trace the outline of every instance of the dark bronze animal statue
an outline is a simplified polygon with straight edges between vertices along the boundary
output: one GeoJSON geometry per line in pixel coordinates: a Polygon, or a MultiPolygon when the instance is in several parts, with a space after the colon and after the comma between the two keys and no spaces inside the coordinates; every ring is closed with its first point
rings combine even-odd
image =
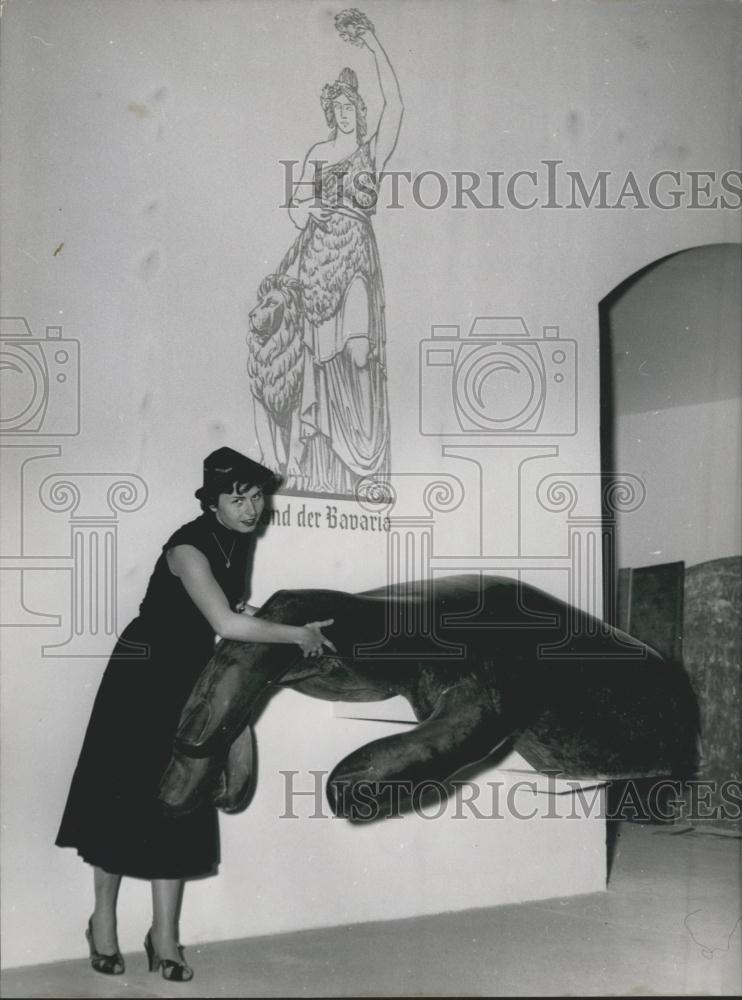
{"type": "Polygon", "coordinates": [[[614,778],[687,775],[693,768],[697,733],[694,697],[684,671],[642,643],[535,588],[505,578],[471,575],[386,587],[358,594],[324,590],[278,591],[257,613],[268,620],[294,624],[333,618],[336,624],[325,630],[338,652],[304,660],[297,647],[221,641],[196,685],[182,714],[174,755],[161,783],[161,801],[171,812],[187,812],[208,795],[227,813],[243,808],[250,795],[252,772],[252,716],[266,692],[285,686],[324,700],[375,701],[403,694],[420,723],[412,729],[363,745],[339,762],[327,781],[327,796],[334,814],[356,821],[390,814],[391,806],[404,808],[416,783],[449,781],[458,771],[514,748],[536,769],[570,778],[614,778]],[[360,801],[375,808],[355,809],[360,801]],[[396,799],[387,793],[396,784],[396,799]]]}

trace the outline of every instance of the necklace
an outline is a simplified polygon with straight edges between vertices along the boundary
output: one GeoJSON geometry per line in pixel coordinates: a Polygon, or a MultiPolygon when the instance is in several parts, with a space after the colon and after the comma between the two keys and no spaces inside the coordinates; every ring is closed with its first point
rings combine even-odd
{"type": "Polygon", "coordinates": [[[236,539],[233,540],[231,548],[228,555],[224,550],[218,538],[214,532],[212,532],[212,536],[217,544],[225,560],[226,567],[230,569],[231,563],[231,559],[236,543],[236,539]]]}

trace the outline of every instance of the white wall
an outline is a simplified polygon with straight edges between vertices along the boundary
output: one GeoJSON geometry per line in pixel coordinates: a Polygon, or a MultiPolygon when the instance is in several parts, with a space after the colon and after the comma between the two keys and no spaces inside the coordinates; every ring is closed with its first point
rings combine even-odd
{"type": "Polygon", "coordinates": [[[742,371],[740,321],[742,314],[742,244],[698,247],[670,257],[636,277],[611,305],[608,314],[614,368],[613,387],[615,468],[640,477],[647,492],[641,508],[618,519],[618,565],[632,567],[682,560],[689,566],[711,559],[735,555],[742,551],[742,498],[740,468],[742,457],[742,371]]]}
{"type": "MultiPolygon", "coordinates": [[[[148,498],[140,510],[119,514],[118,613],[123,624],[135,611],[157,550],[173,527],[193,515],[201,458],[220,443],[254,451],[244,356],[245,318],[260,279],[276,265],[295,234],[283,210],[280,159],[299,158],[325,131],[316,95],[345,63],[356,67],[373,116],[378,109],[368,54],[339,42],[325,4],[172,0],[164,3],[33,0],[4,4],[1,79],[3,106],[3,315],[25,315],[37,335],[56,323],[81,344],[82,425],[79,436],[53,440],[63,453],[28,465],[23,494],[13,476],[6,482],[8,511],[24,506],[24,555],[63,556],[69,544],[67,514],[51,513],[36,501],[39,484],[48,473],[135,473],[147,484],[148,498]]],[[[520,551],[544,557],[564,554],[564,523],[535,502],[541,475],[598,473],[598,301],[624,277],[674,249],[737,239],[736,213],[717,210],[426,210],[407,202],[403,211],[381,210],[375,223],[385,274],[394,472],[460,475],[466,489],[463,503],[439,522],[440,551],[463,558],[477,550],[480,516],[491,553],[513,555],[519,508],[525,521],[520,551]],[[535,334],[546,324],[577,342],[577,434],[543,442],[547,455],[518,468],[534,449],[479,452],[489,477],[480,512],[474,464],[442,455],[440,441],[418,435],[418,351],[432,324],[469,324],[477,314],[521,315],[535,334]]],[[[393,166],[400,170],[536,170],[549,157],[586,172],[635,170],[646,182],[657,169],[726,171],[736,163],[738,139],[733,63],[735,4],[639,3],[468,4],[367,3],[398,72],[407,111],[393,166]]],[[[45,570],[25,574],[25,603],[33,610],[64,617],[60,627],[3,629],[4,958],[10,964],[79,955],[89,890],[81,863],[51,846],[104,659],[41,657],[41,644],[62,641],[69,630],[69,574],[45,570]]],[[[384,581],[385,552],[378,536],[292,529],[271,530],[258,551],[254,597],[261,600],[278,586],[325,585],[356,589],[384,581]]],[[[269,828],[245,852],[231,835],[223,869],[245,879],[258,856],[290,894],[301,858],[275,858],[269,828]]],[[[590,479],[580,499],[587,513],[599,513],[599,489],[590,479]]],[[[139,943],[133,901],[121,944],[139,943]]],[[[214,900],[230,892],[227,876],[201,887],[214,900]]],[[[286,727],[305,725],[302,710],[286,702],[286,727]]],[[[543,582],[564,591],[564,573],[548,572],[543,582]]],[[[194,914],[190,939],[210,933],[194,914]]],[[[3,539],[4,553],[19,554],[18,538],[3,539]]],[[[235,934],[251,932],[248,912],[235,934]]]]}
{"type": "Polygon", "coordinates": [[[646,487],[646,498],[641,507],[623,520],[618,533],[618,564],[622,567],[636,567],[684,560],[687,566],[713,559],[742,553],[742,527],[740,511],[742,480],[740,442],[742,438],[742,399],[732,399],[623,416],[618,421],[618,468],[639,475],[646,487]]]}

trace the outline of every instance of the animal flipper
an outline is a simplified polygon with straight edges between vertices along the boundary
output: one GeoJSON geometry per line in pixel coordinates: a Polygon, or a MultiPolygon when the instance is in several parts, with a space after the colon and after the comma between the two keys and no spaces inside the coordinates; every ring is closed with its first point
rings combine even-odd
{"type": "Polygon", "coordinates": [[[176,816],[188,814],[209,801],[212,789],[219,780],[222,769],[223,758],[215,757],[190,758],[175,750],[172,755],[167,768],[160,781],[158,800],[164,812],[176,816]]]}
{"type": "Polygon", "coordinates": [[[184,815],[210,801],[222,811],[230,814],[239,812],[247,807],[255,788],[256,756],[253,726],[247,725],[233,742],[226,756],[198,757],[189,757],[175,750],[161,780],[158,799],[165,811],[173,815],[184,815]]]}
{"type": "Polygon", "coordinates": [[[342,760],[331,773],[327,783],[326,794],[333,813],[354,822],[367,822],[401,812],[410,807],[427,782],[444,783],[464,767],[486,758],[512,734],[513,727],[508,727],[495,709],[483,702],[481,694],[470,682],[464,681],[442,692],[431,715],[412,730],[396,736],[386,737],[364,745],[342,760]]]}
{"type": "Polygon", "coordinates": [[[224,759],[233,743],[243,731],[258,700],[268,687],[280,677],[296,658],[287,647],[222,640],[210,661],[202,672],[182,712],[175,740],[176,749],[188,757],[211,757],[220,755],[224,759]]]}
{"type": "Polygon", "coordinates": [[[255,789],[256,753],[253,726],[247,725],[231,745],[221,776],[213,795],[213,803],[222,811],[229,814],[240,812],[246,808],[255,789]]]}

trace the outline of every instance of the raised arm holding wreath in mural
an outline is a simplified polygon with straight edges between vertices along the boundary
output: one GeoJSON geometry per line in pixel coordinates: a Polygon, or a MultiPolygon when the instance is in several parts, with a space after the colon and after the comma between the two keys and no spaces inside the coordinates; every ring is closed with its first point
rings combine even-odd
{"type": "MultiPolygon", "coordinates": [[[[344,68],[335,81],[324,86],[319,100],[331,135],[310,148],[289,206],[290,217],[301,233],[279,268],[280,273],[265,279],[259,292],[260,303],[250,316],[255,362],[266,330],[266,304],[273,328],[279,328],[268,296],[300,298],[303,352],[297,352],[296,338],[284,337],[283,369],[294,382],[293,401],[265,420],[265,395],[260,384],[257,362],[250,371],[255,397],[264,405],[258,419],[258,437],[268,441],[263,458],[285,476],[285,486],[305,492],[353,497],[357,483],[366,476],[379,476],[389,471],[389,425],[386,382],[384,293],[379,255],[371,221],[376,208],[379,176],[396,146],[404,110],[396,75],[369,19],[355,9],[337,14],[335,24],[342,38],[373,53],[383,104],[376,130],[368,136],[365,105],[354,69],[344,68]],[[275,427],[282,422],[283,432],[278,448],[275,427]],[[296,263],[296,279],[286,273],[296,263]],[[272,439],[264,430],[272,422],[272,439]]],[[[280,306],[284,324],[288,308],[280,306]]]]}

